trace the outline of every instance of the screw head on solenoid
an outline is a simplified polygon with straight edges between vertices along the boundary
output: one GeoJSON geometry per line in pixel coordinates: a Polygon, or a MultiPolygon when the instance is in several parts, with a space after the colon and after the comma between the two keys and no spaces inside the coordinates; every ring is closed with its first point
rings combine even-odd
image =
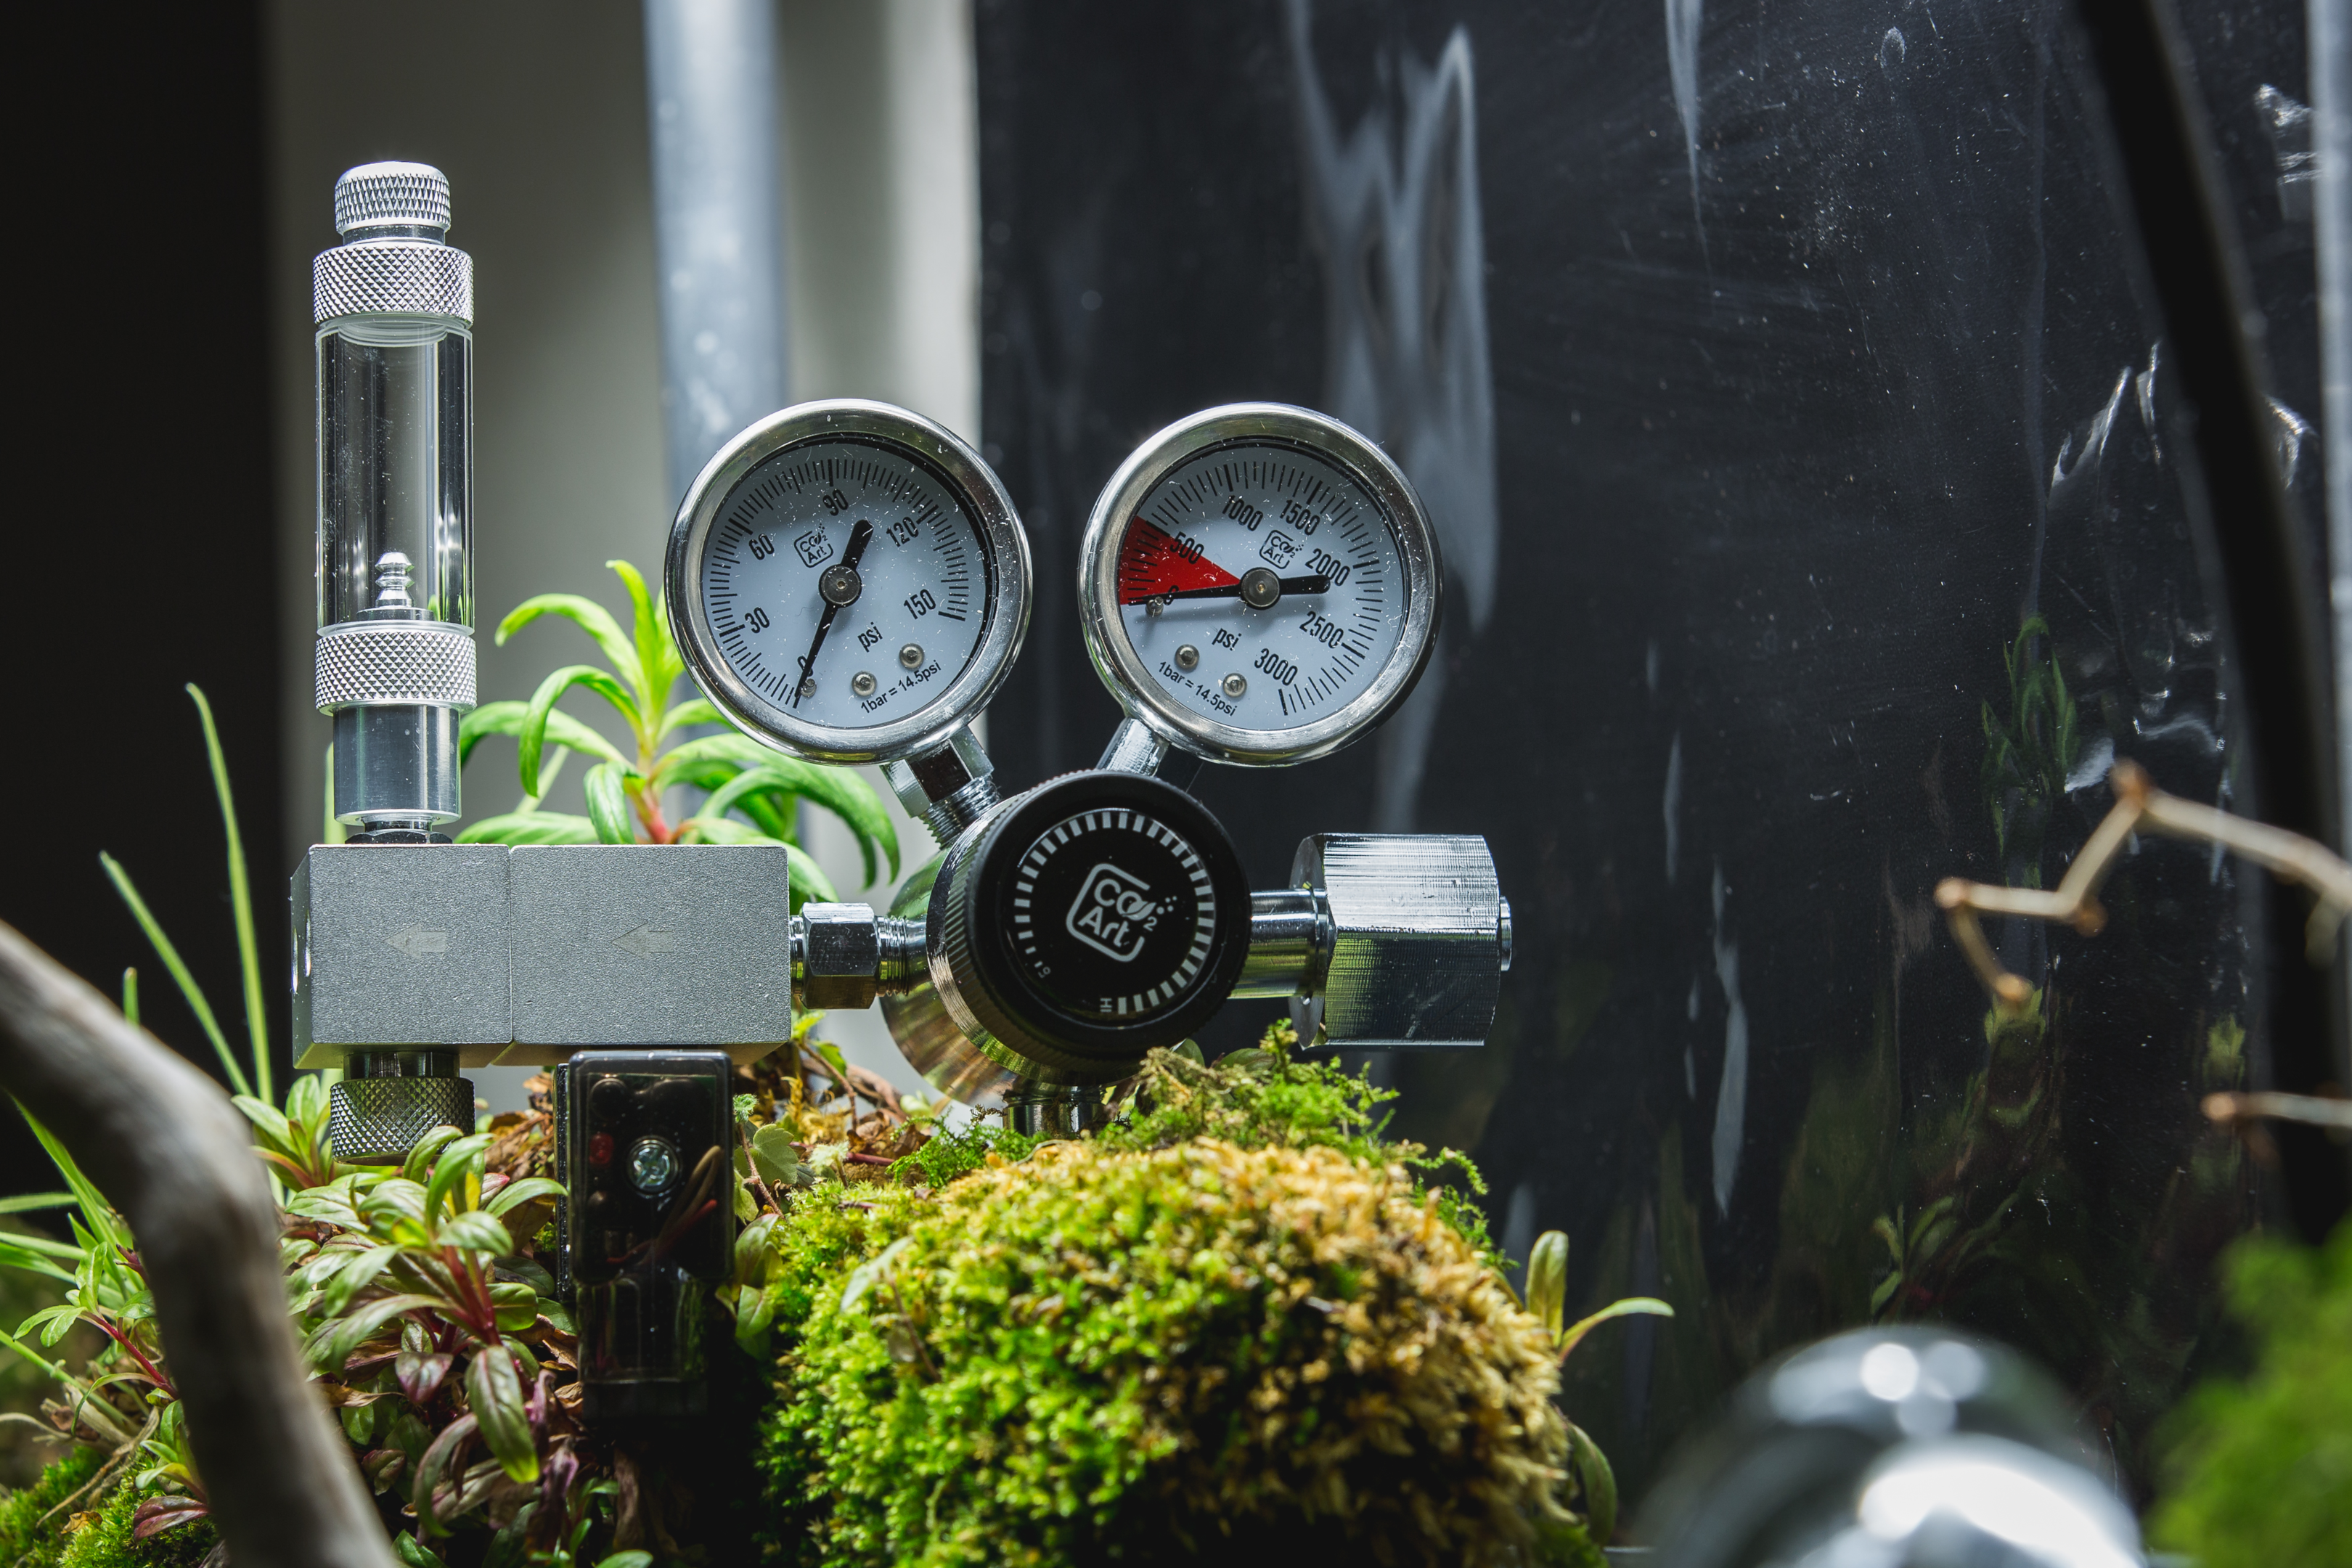
{"type": "Polygon", "coordinates": [[[1199,1028],[1230,994],[1248,948],[1251,895],[1237,856],[1220,823],[1191,795],[1154,777],[1090,771],[1052,781],[1002,806],[950,858],[931,907],[936,945],[953,980],[942,997],[982,1050],[1014,1071],[1050,1081],[1106,1084],[1130,1076],[1150,1047],[1173,1045],[1199,1028]]]}

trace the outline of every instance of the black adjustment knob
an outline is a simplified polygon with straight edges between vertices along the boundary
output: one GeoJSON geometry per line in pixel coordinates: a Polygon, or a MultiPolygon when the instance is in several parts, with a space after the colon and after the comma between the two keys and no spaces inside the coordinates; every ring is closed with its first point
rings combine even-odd
{"type": "Polygon", "coordinates": [[[941,997],[984,1052],[1018,1073],[1066,1082],[1104,1084],[1129,1075],[1149,1047],[1174,1044],[1198,1028],[1231,994],[1247,951],[1251,897],[1237,855],[1217,820],[1186,793],[1155,778],[1112,771],[1064,775],[1005,805],[946,867],[931,910],[938,946],[954,980],[941,997]]]}

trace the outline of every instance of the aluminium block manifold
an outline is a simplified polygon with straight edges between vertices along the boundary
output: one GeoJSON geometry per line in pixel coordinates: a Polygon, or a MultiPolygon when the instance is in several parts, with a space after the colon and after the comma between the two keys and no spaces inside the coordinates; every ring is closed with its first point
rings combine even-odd
{"type": "Polygon", "coordinates": [[[459,1068],[554,1063],[583,1048],[694,1047],[754,1062],[792,1037],[789,864],[782,846],[525,846],[379,844],[313,847],[292,880],[293,1041],[298,1067],[342,1067],[347,1077],[333,1090],[336,1151],[346,1161],[394,1161],[431,1125],[473,1125],[472,1089],[459,1068]]]}

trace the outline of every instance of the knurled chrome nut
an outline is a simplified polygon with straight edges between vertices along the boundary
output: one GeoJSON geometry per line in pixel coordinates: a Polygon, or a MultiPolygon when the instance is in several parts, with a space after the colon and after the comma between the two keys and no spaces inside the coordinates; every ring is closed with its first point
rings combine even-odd
{"type": "Polygon", "coordinates": [[[864,903],[811,903],[803,906],[797,921],[800,927],[795,978],[798,1005],[809,1009],[864,1009],[876,1002],[882,958],[880,934],[874,909],[864,903]]]}

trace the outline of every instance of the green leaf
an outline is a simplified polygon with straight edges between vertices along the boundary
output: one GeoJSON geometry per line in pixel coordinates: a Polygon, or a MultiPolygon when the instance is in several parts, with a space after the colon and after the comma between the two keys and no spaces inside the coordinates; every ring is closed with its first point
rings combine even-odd
{"type": "Polygon", "coordinates": [[[529,1330],[539,1317],[539,1296],[531,1285],[520,1282],[498,1282],[491,1285],[490,1291],[495,1309],[497,1327],[504,1333],[517,1333],[529,1330]]]}
{"type": "Polygon", "coordinates": [[[655,1559],[651,1552],[633,1549],[610,1553],[599,1561],[594,1568],[651,1568],[655,1559]]]}
{"type": "Polygon", "coordinates": [[[467,1385],[469,1405],[482,1436],[508,1476],[518,1483],[537,1480],[541,1468],[514,1359],[503,1346],[489,1346],[475,1355],[467,1369],[467,1385]]]}
{"type": "Polygon", "coordinates": [[[1567,1424],[1570,1443],[1570,1460],[1583,1497],[1585,1517],[1591,1542],[1601,1545],[1612,1539],[1618,1509],[1618,1495],[1612,1469],[1599,1446],[1574,1423],[1567,1424]]]}
{"type": "Polygon", "coordinates": [[[432,1173],[427,1184],[425,1213],[428,1220],[440,1214],[446,1198],[459,1211],[468,1207],[464,1199],[464,1184],[468,1174],[478,1177],[485,1172],[484,1156],[495,1135],[476,1132],[447,1142],[436,1156],[432,1173]]]}
{"type": "MultiPolygon", "coordinates": [[[[0,1236],[0,1267],[48,1277],[68,1284],[79,1284],[78,1273],[61,1267],[42,1254],[47,1249],[30,1249],[19,1244],[22,1238],[12,1236],[0,1236]]],[[[82,1255],[76,1249],[74,1256],[79,1260],[82,1255]]]]}
{"type": "Polygon", "coordinates": [[[1652,1315],[1671,1318],[1675,1315],[1670,1305],[1654,1298],[1636,1297],[1619,1300],[1581,1320],[1568,1329],[1561,1337],[1559,1353],[1562,1362],[1590,1331],[1604,1321],[1629,1315],[1652,1315]]]}
{"type": "Polygon", "coordinates": [[[1537,1240],[1528,1257],[1526,1283],[1526,1309],[1543,1322],[1546,1333],[1557,1343],[1562,1331],[1570,1241],[1564,1231],[1553,1230],[1543,1233],[1537,1240]]]}
{"type": "Polygon", "coordinates": [[[836,902],[840,898],[829,879],[814,860],[796,845],[786,844],[792,887],[791,907],[795,910],[807,902],[836,902]]]}
{"type": "Polygon", "coordinates": [[[307,1128],[315,1128],[324,1124],[330,1114],[331,1087],[325,1078],[315,1072],[299,1074],[289,1087],[285,1106],[285,1114],[288,1119],[307,1128]]]}
{"type": "Polygon", "coordinates": [[[659,731],[659,738],[665,738],[676,729],[709,724],[724,724],[727,721],[716,707],[703,698],[696,697],[671,708],[663,718],[659,731]]]}
{"type": "MultiPolygon", "coordinates": [[[[761,1128],[751,1139],[751,1161],[761,1177],[773,1185],[789,1187],[802,1184],[807,1169],[793,1145],[793,1130],[780,1122],[761,1128]]],[[[747,1229],[747,1240],[752,1233],[747,1229]]]]}
{"type": "Polygon", "coordinates": [[[329,1320],[311,1334],[305,1347],[306,1359],[318,1372],[339,1376],[358,1346],[386,1324],[409,1310],[442,1310],[450,1305],[436,1296],[411,1293],[382,1298],[363,1304],[343,1316],[329,1320]]]}
{"type": "MultiPolygon", "coordinates": [[[[422,1184],[433,1170],[442,1151],[464,1134],[460,1130],[445,1124],[428,1131],[416,1141],[403,1162],[402,1177],[411,1184],[422,1184]]],[[[419,1215],[425,1213],[424,1194],[419,1191],[419,1215]]]]}
{"type": "MultiPolygon", "coordinates": [[[[530,705],[520,700],[502,700],[481,705],[468,711],[461,721],[459,740],[461,765],[468,758],[475,744],[485,736],[494,734],[520,736],[528,718],[530,705]]],[[[561,745],[610,761],[625,762],[625,755],[597,731],[558,709],[548,715],[545,732],[546,743],[561,745]]]]}
{"type": "MultiPolygon", "coordinates": [[[[562,1197],[565,1191],[562,1184],[546,1177],[532,1177],[509,1183],[485,1202],[484,1211],[494,1216],[501,1216],[528,1202],[548,1196],[562,1197]]],[[[548,1289],[553,1289],[551,1279],[548,1289]]]]}
{"type": "Polygon", "coordinates": [[[198,709],[215,787],[224,823],[231,909],[241,966],[254,1077],[262,1100],[276,1100],[267,1042],[266,1009],[247,862],[237,825],[224,753],[209,703],[201,689],[191,682],[184,688],[198,709]]]}
{"type": "Polygon", "coordinates": [[[0,1214],[16,1214],[73,1205],[77,1201],[72,1194],[60,1192],[21,1194],[0,1199],[0,1214]]]}
{"type": "Polygon", "coordinates": [[[622,845],[636,843],[632,809],[623,781],[635,773],[621,763],[606,762],[591,770],[583,782],[588,815],[602,843],[622,845]]]}
{"type": "Polygon", "coordinates": [[[322,1288],[319,1307],[321,1316],[331,1317],[341,1316],[357,1294],[373,1281],[399,1255],[399,1247],[384,1245],[348,1256],[350,1259],[322,1288]]]}
{"type": "Polygon", "coordinates": [[[441,1246],[460,1247],[485,1252],[496,1257],[504,1257],[516,1249],[511,1237],[496,1217],[478,1210],[469,1210],[452,1216],[437,1228],[435,1240],[441,1246]]]}
{"type": "Polygon", "coordinates": [[[594,844],[600,842],[596,826],[588,817],[567,814],[531,811],[487,817],[474,823],[455,837],[457,843],[544,844],[594,844]]]}
{"type": "Polygon", "coordinates": [[[411,1535],[401,1533],[392,1537],[394,1550],[405,1568],[447,1568],[445,1560],[438,1554],[420,1543],[411,1535]]]}
{"type": "Polygon", "coordinates": [[[676,655],[654,601],[641,574],[632,563],[624,560],[608,560],[604,564],[620,577],[629,595],[633,612],[634,648],[641,673],[639,688],[642,710],[656,724],[676,674],[668,668],[676,655]]]}
{"type": "Polygon", "coordinates": [[[445,1534],[448,1531],[435,1506],[435,1493],[464,1443],[477,1434],[479,1420],[471,1411],[442,1428],[415,1463],[411,1486],[411,1502],[428,1533],[445,1534]]]}
{"type": "Polygon", "coordinates": [[[501,647],[511,635],[546,613],[569,617],[596,642],[613,667],[633,687],[643,688],[644,676],[631,642],[604,606],[579,595],[558,594],[534,595],[508,615],[496,630],[495,643],[501,647]]]}
{"type": "Polygon", "coordinates": [[[271,1147],[281,1152],[293,1153],[304,1152],[286,1115],[258,1098],[244,1095],[232,1096],[233,1104],[242,1112],[271,1147]]]}
{"type": "Polygon", "coordinates": [[[230,1050],[209,1004],[177,952],[136,890],[124,868],[103,850],[99,857],[102,867],[178,985],[215,1049],[236,1093],[251,1095],[254,1089],[230,1050]]]}
{"type": "Polygon", "coordinates": [[[739,764],[742,771],[719,785],[698,815],[719,818],[751,795],[788,795],[803,797],[835,813],[848,826],[859,843],[867,886],[877,879],[876,847],[886,855],[893,881],[900,872],[900,848],[895,827],[877,794],[855,772],[780,756],[737,736],[709,736],[676,747],[656,765],[653,776],[657,784],[681,781],[675,774],[716,761],[739,764]]]}
{"type": "Polygon", "coordinates": [[[641,713],[634,698],[611,673],[595,666],[573,664],[549,674],[531,698],[520,735],[520,774],[522,789],[532,796],[540,795],[539,765],[547,727],[548,717],[562,696],[574,686],[585,686],[604,698],[625,715],[634,730],[642,732],[644,727],[641,713]]]}
{"type": "Polygon", "coordinates": [[[71,1192],[80,1208],[83,1225],[94,1237],[118,1240],[127,1245],[130,1240],[128,1232],[115,1223],[108,1200],[83,1173],[61,1142],[19,1102],[16,1107],[28,1130],[32,1131],[71,1192]]]}

